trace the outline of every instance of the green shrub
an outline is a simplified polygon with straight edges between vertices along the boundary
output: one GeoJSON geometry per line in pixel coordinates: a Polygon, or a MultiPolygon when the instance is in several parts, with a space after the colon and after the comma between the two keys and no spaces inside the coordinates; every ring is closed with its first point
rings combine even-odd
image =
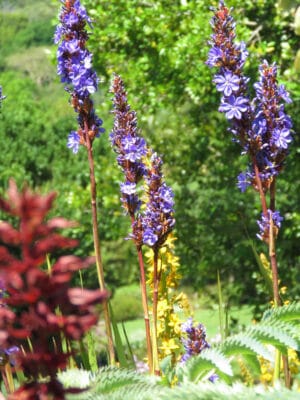
{"type": "Polygon", "coordinates": [[[135,285],[131,285],[129,286],[125,286],[118,289],[115,292],[111,303],[116,321],[118,322],[140,318],[143,314],[141,299],[140,290],[139,286],[135,285]]]}

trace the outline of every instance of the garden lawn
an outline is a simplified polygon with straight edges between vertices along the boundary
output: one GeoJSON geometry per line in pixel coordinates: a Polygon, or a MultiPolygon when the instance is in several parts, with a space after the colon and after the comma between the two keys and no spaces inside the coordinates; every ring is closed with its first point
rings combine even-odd
{"type": "MultiPolygon", "coordinates": [[[[203,309],[195,311],[194,316],[194,321],[202,323],[206,327],[207,335],[208,342],[213,341],[219,333],[219,314],[217,306],[215,309],[203,309]]],[[[133,320],[123,322],[130,343],[138,342],[145,339],[144,320],[141,318],[133,320]]],[[[245,305],[244,306],[234,307],[231,308],[229,314],[229,324],[231,318],[238,320],[236,327],[242,328],[241,327],[250,323],[252,318],[252,307],[245,305]]],[[[123,334],[122,323],[119,323],[119,327],[121,334],[123,334]]]]}

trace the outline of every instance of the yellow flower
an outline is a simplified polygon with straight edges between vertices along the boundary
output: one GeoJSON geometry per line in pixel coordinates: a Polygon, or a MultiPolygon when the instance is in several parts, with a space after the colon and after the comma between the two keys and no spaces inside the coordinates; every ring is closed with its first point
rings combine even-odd
{"type": "Polygon", "coordinates": [[[173,353],[175,351],[173,350],[178,350],[179,348],[178,344],[176,343],[174,338],[170,338],[172,339],[163,340],[161,346],[160,344],[159,348],[162,352],[164,355],[164,357],[173,353]]]}

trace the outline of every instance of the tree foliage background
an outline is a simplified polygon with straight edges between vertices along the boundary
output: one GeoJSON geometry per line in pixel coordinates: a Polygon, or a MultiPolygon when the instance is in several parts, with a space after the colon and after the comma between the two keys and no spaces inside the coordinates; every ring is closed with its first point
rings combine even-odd
{"type": "MultiPolygon", "coordinates": [[[[139,124],[146,139],[164,159],[166,179],[175,191],[177,252],[181,259],[183,282],[203,292],[207,285],[216,281],[216,274],[219,269],[225,287],[233,301],[251,301],[263,293],[256,263],[250,244],[250,239],[254,241],[258,252],[265,250],[255,238],[257,230],[256,220],[260,212],[257,196],[251,190],[241,195],[236,186],[236,177],[248,161],[240,156],[240,148],[231,141],[224,118],[218,112],[219,95],[211,84],[212,73],[205,64],[210,33],[211,3],[207,0],[108,0],[84,0],[85,4],[93,20],[93,29],[89,43],[90,49],[94,54],[94,65],[102,80],[100,91],[95,97],[98,111],[104,120],[106,134],[94,144],[98,185],[101,238],[103,242],[106,277],[111,287],[132,282],[136,279],[138,269],[132,244],[124,239],[129,229],[128,219],[122,215],[118,183],[121,179],[108,138],[112,126],[110,84],[112,73],[116,72],[122,76],[128,89],[129,101],[138,114],[139,124]]],[[[0,0],[0,83],[7,98],[4,103],[0,117],[0,134],[1,142],[0,163],[1,191],[7,187],[8,178],[14,176],[19,183],[26,181],[31,185],[44,191],[54,188],[58,193],[56,212],[79,222],[79,226],[71,233],[82,242],[76,251],[80,255],[90,254],[93,248],[90,230],[88,168],[84,148],[75,157],[66,147],[67,134],[76,126],[75,117],[55,72],[55,48],[52,41],[59,1],[46,4],[38,0],[0,0]]],[[[280,80],[290,91],[294,101],[287,109],[294,122],[294,131],[299,132],[300,121],[299,54],[299,38],[295,21],[297,1],[249,0],[228,0],[228,5],[234,6],[239,39],[247,43],[250,54],[246,69],[253,82],[257,81],[257,68],[263,57],[277,62],[280,67],[280,80]]],[[[284,171],[278,182],[278,207],[285,219],[278,241],[279,268],[282,282],[288,286],[291,296],[300,296],[296,283],[300,278],[300,246],[299,135],[295,135],[295,140],[284,171]]],[[[85,272],[84,281],[92,286],[95,280],[92,272],[85,272]]]]}

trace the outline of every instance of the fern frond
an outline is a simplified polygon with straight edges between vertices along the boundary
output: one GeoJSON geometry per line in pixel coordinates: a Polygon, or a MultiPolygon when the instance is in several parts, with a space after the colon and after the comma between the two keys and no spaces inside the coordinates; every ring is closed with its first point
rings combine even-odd
{"type": "Polygon", "coordinates": [[[184,399],[193,400],[249,400],[258,400],[256,399],[265,400],[299,400],[299,392],[294,391],[290,391],[284,388],[279,388],[277,389],[271,388],[267,391],[261,386],[247,387],[241,384],[234,384],[232,387],[223,383],[215,383],[213,384],[201,382],[201,386],[200,384],[187,383],[173,389],[164,390],[156,400],[180,400],[184,399]]]}
{"type": "Polygon", "coordinates": [[[210,348],[205,350],[200,354],[189,359],[183,367],[179,368],[177,372],[179,380],[188,381],[196,382],[202,379],[206,376],[215,372],[219,374],[232,376],[233,374],[230,362],[219,349],[210,348]]]}
{"type": "Polygon", "coordinates": [[[158,394],[162,389],[158,382],[158,378],[140,374],[133,370],[128,370],[111,367],[106,367],[98,370],[94,376],[87,391],[79,394],[68,395],[68,400],[130,400],[134,399],[139,400],[152,400],[154,394],[158,394]]]}
{"type": "Polygon", "coordinates": [[[254,335],[250,335],[245,332],[227,338],[220,346],[221,351],[227,356],[236,355],[249,354],[256,355],[260,355],[266,359],[272,362],[273,357],[266,347],[260,341],[256,339],[254,335]]]}
{"type": "Polygon", "coordinates": [[[297,350],[299,349],[299,342],[293,335],[287,323],[284,324],[276,322],[273,326],[271,325],[265,325],[261,323],[250,327],[247,330],[247,335],[251,335],[251,337],[254,337],[261,342],[272,345],[282,351],[284,349],[291,348],[297,350]]]}
{"type": "Polygon", "coordinates": [[[293,302],[293,303],[279,307],[267,310],[263,315],[262,321],[268,321],[268,324],[269,323],[274,320],[279,321],[291,322],[296,320],[300,320],[300,302],[293,302]]]}
{"type": "Polygon", "coordinates": [[[256,355],[248,354],[243,354],[243,359],[249,368],[250,368],[252,375],[260,375],[261,371],[261,366],[259,361],[256,355]]]}
{"type": "Polygon", "coordinates": [[[145,384],[147,383],[152,384],[158,380],[153,377],[137,373],[135,370],[131,370],[123,369],[112,367],[106,367],[100,369],[97,374],[94,385],[95,387],[95,393],[111,393],[116,390],[126,386],[143,383],[145,384]]]}

